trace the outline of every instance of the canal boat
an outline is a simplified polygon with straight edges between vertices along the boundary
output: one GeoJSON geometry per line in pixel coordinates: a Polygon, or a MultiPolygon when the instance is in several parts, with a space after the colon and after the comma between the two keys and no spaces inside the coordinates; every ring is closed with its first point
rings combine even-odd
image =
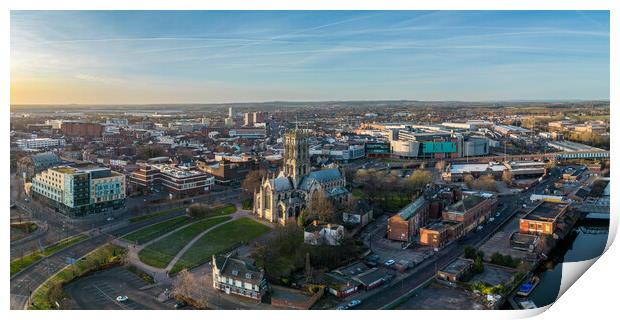
{"type": "Polygon", "coordinates": [[[519,296],[526,297],[530,295],[531,293],[536,287],[539,284],[540,280],[537,276],[533,276],[530,280],[522,284],[517,291],[517,295],[519,296]]]}

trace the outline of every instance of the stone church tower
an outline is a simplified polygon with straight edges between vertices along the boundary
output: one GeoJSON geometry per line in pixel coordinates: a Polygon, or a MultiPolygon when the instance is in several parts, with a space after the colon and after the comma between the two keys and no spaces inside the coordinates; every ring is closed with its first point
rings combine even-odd
{"type": "Polygon", "coordinates": [[[299,183],[302,177],[306,176],[310,171],[311,166],[310,164],[309,147],[306,135],[296,129],[284,134],[284,172],[286,176],[291,177],[295,185],[299,183]]]}

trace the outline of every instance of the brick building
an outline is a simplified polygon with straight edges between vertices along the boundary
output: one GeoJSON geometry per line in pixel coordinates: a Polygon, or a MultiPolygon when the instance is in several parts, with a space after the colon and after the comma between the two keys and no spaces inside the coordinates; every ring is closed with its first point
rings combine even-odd
{"type": "Polygon", "coordinates": [[[71,137],[86,137],[90,138],[101,137],[103,133],[104,129],[103,125],[97,123],[77,122],[62,122],[61,129],[64,135],[71,137]]]}
{"type": "Polygon", "coordinates": [[[466,234],[488,219],[496,210],[498,203],[496,196],[489,193],[464,193],[463,199],[446,208],[442,215],[443,220],[462,222],[466,234]]]}
{"type": "Polygon", "coordinates": [[[569,204],[560,202],[555,202],[543,201],[535,207],[528,213],[524,217],[520,219],[519,230],[522,233],[552,235],[555,231],[557,225],[558,219],[562,217],[567,211],[569,204]]]}
{"type": "Polygon", "coordinates": [[[398,241],[411,242],[414,236],[418,234],[421,226],[426,225],[430,213],[429,204],[423,196],[422,196],[402,209],[399,213],[389,218],[388,223],[388,239],[398,241]]]}

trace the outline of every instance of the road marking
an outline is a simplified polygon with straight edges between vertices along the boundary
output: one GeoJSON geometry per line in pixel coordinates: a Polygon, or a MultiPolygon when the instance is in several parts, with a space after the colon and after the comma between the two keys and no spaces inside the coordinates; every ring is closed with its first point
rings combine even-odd
{"type": "Polygon", "coordinates": [[[118,305],[121,309],[126,310],[125,306],[120,303],[113,298],[109,296],[102,290],[96,285],[94,284],[91,285],[107,298],[113,302],[114,303],[118,305]]]}

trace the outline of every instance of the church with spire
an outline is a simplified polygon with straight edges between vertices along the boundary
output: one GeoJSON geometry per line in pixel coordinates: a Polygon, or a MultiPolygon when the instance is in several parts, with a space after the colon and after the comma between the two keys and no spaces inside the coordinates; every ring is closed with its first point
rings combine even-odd
{"type": "Polygon", "coordinates": [[[295,223],[302,210],[308,208],[312,200],[317,198],[321,193],[336,204],[346,202],[350,196],[348,191],[345,187],[346,183],[343,173],[337,168],[325,169],[311,172],[310,154],[308,140],[306,134],[296,128],[284,134],[284,150],[283,167],[278,175],[263,179],[258,190],[254,193],[254,214],[273,223],[284,225],[288,223],[295,223]]]}

